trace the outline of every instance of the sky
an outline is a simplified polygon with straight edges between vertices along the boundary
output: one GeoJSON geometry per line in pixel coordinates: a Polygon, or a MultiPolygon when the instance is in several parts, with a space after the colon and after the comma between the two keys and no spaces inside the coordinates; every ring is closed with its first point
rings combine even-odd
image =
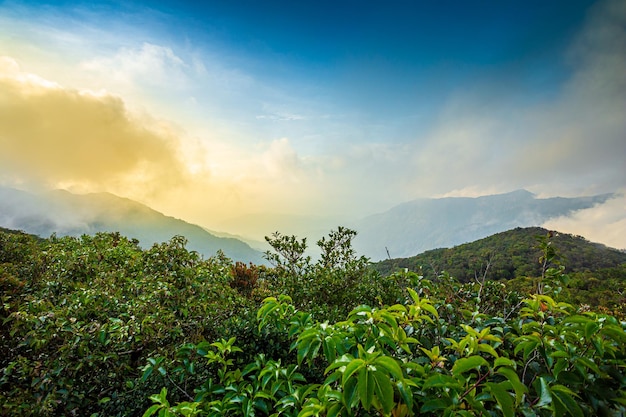
{"type": "Polygon", "coordinates": [[[251,1],[175,1],[74,2],[0,1],[0,185],[29,190],[61,188],[76,192],[109,192],[140,201],[162,212],[216,230],[242,216],[278,214],[293,220],[292,216],[355,219],[419,197],[476,196],[526,189],[541,197],[590,195],[615,191],[622,195],[602,206],[551,222],[551,227],[626,249],[626,42],[626,0],[515,1],[496,2],[480,1],[251,1]]]}

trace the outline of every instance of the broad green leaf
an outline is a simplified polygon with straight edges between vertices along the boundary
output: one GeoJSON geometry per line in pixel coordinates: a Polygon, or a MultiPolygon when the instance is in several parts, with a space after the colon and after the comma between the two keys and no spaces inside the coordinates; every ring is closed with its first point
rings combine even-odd
{"type": "Polygon", "coordinates": [[[403,379],[403,375],[402,370],[396,360],[391,357],[387,356],[380,356],[372,363],[378,368],[383,368],[397,380],[399,381],[403,379]]]}
{"type": "Polygon", "coordinates": [[[484,358],[475,355],[465,358],[458,359],[454,364],[452,368],[452,373],[455,375],[459,375],[471,370],[479,368],[481,366],[489,366],[488,362],[484,358]]]}
{"type": "Polygon", "coordinates": [[[505,357],[499,357],[495,360],[494,364],[494,368],[498,368],[500,366],[504,366],[515,367],[515,362],[505,357]]]}
{"type": "Polygon", "coordinates": [[[607,325],[600,330],[600,333],[610,338],[614,341],[619,344],[626,344],[626,331],[619,326],[611,325],[607,325]]]}
{"type": "Polygon", "coordinates": [[[450,376],[442,374],[437,373],[437,374],[430,376],[425,382],[422,389],[441,387],[456,388],[460,388],[461,386],[456,379],[450,376]]]}
{"type": "Polygon", "coordinates": [[[397,383],[397,387],[401,397],[404,402],[409,409],[412,409],[413,403],[413,395],[410,389],[410,386],[405,385],[404,381],[401,381],[397,383]]]}
{"type": "Polygon", "coordinates": [[[348,364],[347,365],[342,377],[342,385],[345,385],[347,380],[357,371],[362,367],[364,367],[365,363],[366,362],[362,359],[354,359],[348,364]]]}
{"type": "Polygon", "coordinates": [[[432,399],[428,400],[424,403],[420,409],[420,413],[426,413],[447,408],[449,406],[453,404],[450,398],[439,398],[437,399],[432,399]]]}
{"type": "Polygon", "coordinates": [[[145,411],[142,417],[147,417],[151,416],[158,410],[162,407],[160,404],[154,404],[145,411]]]}
{"type": "Polygon", "coordinates": [[[577,364],[581,364],[598,375],[601,376],[605,375],[599,368],[591,359],[584,357],[579,357],[575,359],[575,363],[577,364]]]}
{"type": "Polygon", "coordinates": [[[521,382],[517,374],[513,369],[506,367],[502,367],[497,370],[498,374],[505,376],[510,383],[513,388],[515,392],[516,398],[516,404],[519,405],[522,401],[524,395],[527,391],[527,387],[521,382]]]}
{"type": "Polygon", "coordinates": [[[562,321],[563,324],[570,323],[578,323],[585,324],[591,322],[592,320],[591,318],[576,314],[578,315],[572,315],[565,318],[562,321]]]}
{"type": "Polygon", "coordinates": [[[487,353],[496,358],[499,356],[496,351],[491,345],[484,343],[479,343],[478,346],[478,351],[481,352],[487,353]]]}
{"type": "Polygon", "coordinates": [[[539,387],[538,391],[539,397],[539,401],[534,405],[537,407],[542,407],[552,402],[552,397],[548,385],[546,381],[543,377],[538,378],[539,383],[539,387]]]}
{"type": "Polygon", "coordinates": [[[415,304],[419,304],[420,300],[418,293],[414,290],[408,286],[407,291],[415,304]]]}
{"type": "Polygon", "coordinates": [[[384,412],[389,413],[394,405],[394,392],[392,384],[390,379],[387,375],[380,371],[375,371],[370,373],[373,375],[374,393],[378,399],[381,405],[384,412]]]}
{"type": "Polygon", "coordinates": [[[357,389],[357,382],[358,384],[357,378],[351,378],[343,387],[343,402],[347,408],[352,408],[358,404],[359,396],[357,389]]]}
{"type": "Polygon", "coordinates": [[[567,414],[574,417],[584,417],[584,414],[582,410],[570,393],[572,392],[568,390],[560,390],[558,386],[554,386],[556,387],[552,387],[552,394],[554,403],[555,411],[557,415],[563,415],[567,414]]]}
{"type": "Polygon", "coordinates": [[[438,319],[439,317],[438,313],[434,306],[433,307],[430,303],[424,302],[423,301],[420,305],[421,308],[428,312],[436,318],[438,319]]]}
{"type": "Polygon", "coordinates": [[[329,363],[331,363],[336,359],[337,355],[337,348],[336,343],[333,337],[328,336],[324,338],[323,345],[323,352],[326,359],[329,363]]]}
{"type": "Polygon", "coordinates": [[[598,323],[594,321],[591,322],[586,324],[585,327],[585,338],[588,339],[596,333],[600,327],[598,323]]]}
{"type": "Polygon", "coordinates": [[[372,402],[374,398],[374,388],[375,384],[374,379],[374,372],[370,371],[367,366],[365,366],[360,368],[358,378],[358,383],[357,388],[360,399],[362,405],[366,411],[370,409],[372,402]]]}
{"type": "Polygon", "coordinates": [[[343,407],[341,403],[336,403],[328,407],[328,408],[326,416],[329,417],[336,417],[340,416],[343,409],[343,407]]]}
{"type": "Polygon", "coordinates": [[[513,398],[510,394],[501,384],[489,382],[485,384],[489,389],[495,398],[503,413],[504,417],[514,417],[515,413],[514,403],[513,398]]]}

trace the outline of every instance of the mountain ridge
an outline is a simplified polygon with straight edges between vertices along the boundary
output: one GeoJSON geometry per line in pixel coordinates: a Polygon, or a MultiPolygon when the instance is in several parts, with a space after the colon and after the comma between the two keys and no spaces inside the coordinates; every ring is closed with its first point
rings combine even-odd
{"type": "Polygon", "coordinates": [[[453,246],[472,241],[500,232],[518,227],[540,226],[548,220],[603,203],[616,195],[611,193],[585,197],[566,198],[562,197],[536,198],[535,194],[525,190],[517,190],[512,192],[478,197],[447,197],[436,199],[418,199],[399,204],[384,212],[365,217],[351,225],[359,234],[355,240],[355,249],[376,261],[391,257],[396,258],[408,257],[430,249],[453,246]]]}
{"type": "MultiPolygon", "coordinates": [[[[476,197],[446,197],[433,199],[421,198],[399,204],[382,213],[377,213],[343,225],[358,231],[353,246],[357,253],[376,261],[388,258],[405,258],[431,249],[454,246],[518,227],[540,226],[548,220],[603,203],[617,194],[610,193],[586,197],[566,198],[562,197],[540,198],[525,189],[507,193],[476,197]]],[[[65,190],[53,190],[37,194],[13,189],[0,187],[0,226],[21,230],[44,237],[53,233],[68,235],[92,234],[101,231],[118,231],[147,245],[168,240],[175,235],[183,235],[188,239],[189,248],[207,256],[213,255],[220,249],[233,260],[265,264],[262,251],[270,249],[261,239],[252,239],[240,231],[245,224],[238,224],[239,229],[226,232],[216,232],[161,213],[141,203],[109,193],[74,194],[65,190]]],[[[329,217],[316,217],[309,221],[305,215],[284,216],[266,214],[267,221],[257,225],[257,231],[278,231],[285,235],[294,234],[311,242],[315,242],[337,226],[329,217]],[[285,231],[276,224],[267,224],[277,219],[286,220],[289,226],[285,231]]],[[[314,257],[319,255],[314,243],[307,253],[314,257]]]]}
{"type": "Polygon", "coordinates": [[[93,234],[98,232],[115,231],[131,238],[137,238],[143,247],[166,241],[177,235],[184,236],[188,242],[187,247],[206,256],[212,256],[220,249],[233,260],[261,264],[266,263],[261,252],[250,247],[247,243],[231,237],[218,237],[198,226],[159,212],[139,202],[109,193],[74,194],[65,190],[53,190],[38,194],[8,188],[0,187],[0,226],[20,230],[43,237],[53,234],[77,236],[83,234],[93,234]]]}

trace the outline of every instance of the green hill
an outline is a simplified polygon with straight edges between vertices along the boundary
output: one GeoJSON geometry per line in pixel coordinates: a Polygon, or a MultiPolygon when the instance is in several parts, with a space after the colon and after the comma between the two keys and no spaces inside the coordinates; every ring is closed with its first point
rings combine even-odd
{"type": "MultiPolygon", "coordinates": [[[[372,266],[383,275],[406,268],[431,279],[436,278],[441,272],[446,272],[462,282],[468,282],[478,276],[496,280],[511,279],[518,277],[536,277],[541,275],[541,265],[538,261],[542,253],[537,241],[537,236],[544,236],[550,231],[537,227],[517,228],[468,243],[449,248],[429,250],[413,257],[392,259],[379,262],[372,266]]],[[[584,237],[555,232],[552,241],[561,258],[561,263],[566,266],[566,272],[586,272],[603,270],[626,265],[626,253],[597,243],[588,242],[584,237]]]]}

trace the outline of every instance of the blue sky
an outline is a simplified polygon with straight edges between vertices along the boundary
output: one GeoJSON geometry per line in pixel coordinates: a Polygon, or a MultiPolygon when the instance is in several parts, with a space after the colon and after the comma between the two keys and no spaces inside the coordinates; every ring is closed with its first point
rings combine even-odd
{"type": "MultiPolygon", "coordinates": [[[[108,191],[142,201],[166,213],[217,229],[227,219],[261,212],[351,218],[373,213],[414,198],[456,195],[474,196],[525,188],[542,196],[573,196],[626,190],[626,2],[620,1],[573,1],[439,2],[288,1],[122,2],[0,2],[0,92],[0,183],[23,188],[66,188],[77,192],[108,191]]],[[[626,205],[620,200],[609,210],[584,214],[574,224],[575,232],[604,228],[624,232],[626,205]]]]}

